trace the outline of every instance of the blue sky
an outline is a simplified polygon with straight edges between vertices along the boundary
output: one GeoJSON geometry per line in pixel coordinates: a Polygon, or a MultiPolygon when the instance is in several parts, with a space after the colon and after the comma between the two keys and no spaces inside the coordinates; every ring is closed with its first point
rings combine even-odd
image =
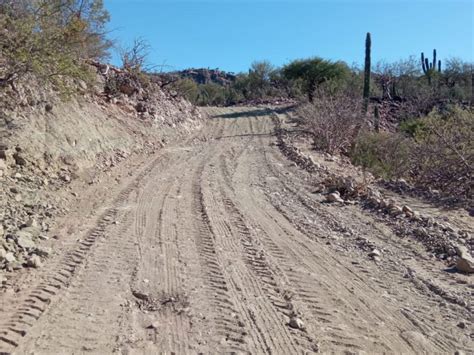
{"type": "Polygon", "coordinates": [[[276,1],[265,0],[249,1],[216,0],[212,1],[148,0],[104,0],[106,8],[111,12],[110,36],[124,46],[138,36],[145,39],[151,44],[150,62],[154,64],[166,64],[168,70],[178,70],[191,67],[208,67],[237,72],[246,71],[252,61],[266,59],[277,65],[282,65],[293,59],[316,56],[353,63],[363,63],[365,34],[371,31],[373,62],[381,59],[392,61],[414,55],[419,56],[421,51],[431,53],[433,48],[437,49],[439,58],[459,57],[465,60],[474,61],[473,39],[473,2],[469,0],[350,0],[276,1]]]}

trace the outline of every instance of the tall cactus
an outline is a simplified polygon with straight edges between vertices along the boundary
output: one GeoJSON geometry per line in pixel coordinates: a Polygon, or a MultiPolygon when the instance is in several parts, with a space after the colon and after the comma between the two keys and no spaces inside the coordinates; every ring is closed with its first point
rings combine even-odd
{"type": "Polygon", "coordinates": [[[364,86],[363,93],[364,103],[363,107],[364,113],[367,113],[368,109],[370,90],[370,86],[371,64],[371,37],[370,33],[367,33],[366,37],[365,48],[365,56],[364,79],[364,86]]]}
{"type": "Polygon", "coordinates": [[[437,57],[436,49],[434,49],[433,52],[433,61],[430,63],[427,57],[426,59],[423,52],[421,54],[421,61],[423,73],[427,76],[429,84],[431,85],[433,76],[436,71],[436,66],[438,72],[441,72],[441,60],[436,61],[437,57]]]}

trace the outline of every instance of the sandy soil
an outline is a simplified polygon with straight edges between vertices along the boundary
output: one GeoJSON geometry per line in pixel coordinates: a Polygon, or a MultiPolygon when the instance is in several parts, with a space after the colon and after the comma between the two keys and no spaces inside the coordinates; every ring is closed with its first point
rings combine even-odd
{"type": "Polygon", "coordinates": [[[0,352],[23,354],[154,354],[241,353],[303,354],[315,352],[330,353],[399,353],[453,354],[457,351],[469,353],[474,349],[474,334],[472,310],[473,280],[471,276],[446,271],[444,264],[428,255],[423,246],[414,240],[398,237],[388,224],[356,205],[341,206],[323,203],[323,196],[313,193],[312,177],[289,162],[276,147],[272,120],[264,108],[208,109],[211,119],[201,132],[182,144],[167,148],[138,166],[124,167],[119,176],[83,191],[75,209],[58,223],[56,252],[41,269],[23,275],[0,296],[0,352]],[[381,253],[379,262],[368,256],[367,246],[376,246],[381,253]]]}

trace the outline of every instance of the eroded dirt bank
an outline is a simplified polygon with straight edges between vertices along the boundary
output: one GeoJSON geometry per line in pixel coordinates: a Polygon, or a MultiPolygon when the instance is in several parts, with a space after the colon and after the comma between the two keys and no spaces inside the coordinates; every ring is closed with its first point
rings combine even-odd
{"type": "Polygon", "coordinates": [[[129,170],[97,199],[92,191],[57,225],[62,236],[56,252],[34,275],[25,276],[1,295],[0,350],[5,352],[45,354],[72,353],[104,354],[113,352],[126,354],[185,353],[256,353],[291,354],[316,352],[355,353],[468,353],[473,350],[472,305],[473,280],[471,276],[445,271],[445,264],[429,256],[423,245],[410,238],[401,239],[387,223],[356,205],[338,205],[323,203],[324,197],[314,193],[313,177],[287,160],[275,144],[274,122],[268,110],[257,108],[233,108],[229,109],[209,109],[210,121],[198,135],[181,144],[166,148],[129,170]],[[367,245],[376,246],[380,254],[375,260],[368,255],[367,245]]]}

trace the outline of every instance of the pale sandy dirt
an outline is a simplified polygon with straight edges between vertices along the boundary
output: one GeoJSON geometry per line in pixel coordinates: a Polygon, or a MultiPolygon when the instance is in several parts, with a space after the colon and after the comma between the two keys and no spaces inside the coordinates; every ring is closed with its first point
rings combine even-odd
{"type": "Polygon", "coordinates": [[[63,237],[56,246],[57,251],[41,270],[19,278],[17,288],[1,295],[0,352],[23,354],[190,354],[205,353],[302,354],[315,352],[330,353],[454,354],[456,350],[472,353],[474,332],[472,312],[473,279],[469,276],[445,271],[445,265],[429,256],[417,241],[397,238],[389,226],[358,206],[339,206],[322,203],[323,196],[312,193],[311,175],[293,166],[276,147],[272,120],[264,109],[244,108],[208,109],[211,118],[201,133],[181,144],[164,149],[146,162],[127,171],[105,190],[106,181],[84,193],[75,210],[57,225],[63,237]],[[365,247],[367,241],[382,251],[381,260],[374,263],[365,247]],[[299,330],[290,326],[290,319],[296,317],[303,322],[299,330]]]}

